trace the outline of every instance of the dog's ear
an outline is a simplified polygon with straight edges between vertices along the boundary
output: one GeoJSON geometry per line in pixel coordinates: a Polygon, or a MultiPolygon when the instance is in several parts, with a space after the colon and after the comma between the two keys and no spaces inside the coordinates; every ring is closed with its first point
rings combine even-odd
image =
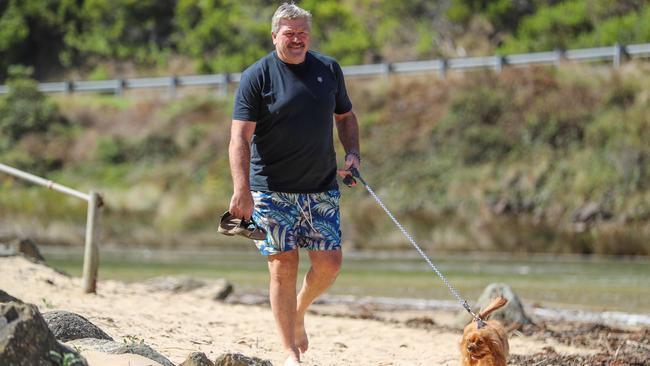
{"type": "Polygon", "coordinates": [[[505,353],[504,346],[497,332],[492,330],[488,331],[490,332],[486,332],[484,340],[495,362],[495,366],[506,366],[506,357],[505,353]]]}

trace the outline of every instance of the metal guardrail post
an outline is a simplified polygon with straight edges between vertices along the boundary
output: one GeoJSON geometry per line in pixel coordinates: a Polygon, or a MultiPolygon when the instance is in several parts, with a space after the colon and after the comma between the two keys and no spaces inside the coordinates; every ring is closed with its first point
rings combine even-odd
{"type": "Polygon", "coordinates": [[[383,63],[382,66],[382,77],[386,79],[389,78],[390,75],[392,71],[392,67],[390,63],[383,63]]]}
{"type": "Polygon", "coordinates": [[[505,63],[505,57],[501,56],[496,56],[497,58],[495,66],[495,72],[496,70],[499,74],[501,72],[505,63]]]}
{"type": "Polygon", "coordinates": [[[101,207],[102,205],[101,198],[96,192],[91,191],[89,195],[86,228],[85,245],[83,271],[83,289],[84,293],[95,293],[99,260],[98,247],[96,241],[98,223],[100,219],[101,207]]]}
{"type": "Polygon", "coordinates": [[[555,51],[556,57],[555,63],[558,67],[560,65],[563,60],[564,56],[564,51],[560,49],[556,49],[555,51]]]}
{"type": "Polygon", "coordinates": [[[179,85],[179,81],[177,76],[173,75],[170,79],[169,93],[169,97],[172,99],[176,98],[177,85],[178,86],[179,85]]]}
{"type": "Polygon", "coordinates": [[[627,56],[626,47],[618,43],[616,43],[614,47],[615,50],[613,60],[613,65],[615,68],[619,68],[623,59],[623,58],[627,56]]]}
{"type": "Polygon", "coordinates": [[[117,82],[117,84],[115,88],[115,95],[120,97],[123,96],[125,85],[126,85],[126,81],[123,79],[118,79],[117,82]]]}
{"type": "Polygon", "coordinates": [[[8,174],[62,193],[77,197],[88,202],[87,223],[86,229],[85,248],[83,270],[83,290],[87,293],[96,292],[96,284],[98,268],[98,247],[96,242],[98,221],[99,219],[100,209],[103,205],[103,201],[100,195],[92,190],[88,195],[62,185],[0,163],[0,171],[8,174]]]}
{"type": "Polygon", "coordinates": [[[222,81],[219,84],[218,95],[221,96],[227,96],[230,79],[230,75],[229,73],[225,73],[224,72],[222,81]]]}
{"type": "Polygon", "coordinates": [[[439,76],[441,79],[445,79],[448,68],[449,67],[448,60],[444,59],[445,60],[440,60],[442,61],[441,66],[439,72],[439,76]]]}
{"type": "Polygon", "coordinates": [[[71,81],[68,80],[64,81],[64,89],[65,89],[64,93],[67,95],[72,94],[74,90],[74,83],[71,81]]]}

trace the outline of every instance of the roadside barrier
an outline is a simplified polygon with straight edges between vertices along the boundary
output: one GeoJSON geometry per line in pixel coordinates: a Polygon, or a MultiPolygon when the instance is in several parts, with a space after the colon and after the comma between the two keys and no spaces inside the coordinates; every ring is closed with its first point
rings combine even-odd
{"type": "MultiPolygon", "coordinates": [[[[587,62],[611,62],[613,67],[618,68],[625,59],[644,58],[650,57],[650,43],[640,44],[623,45],[617,44],[607,47],[603,47],[520,54],[457,58],[391,63],[368,64],[342,67],[343,72],[346,77],[372,77],[403,73],[434,73],[443,78],[446,73],[452,70],[464,72],[479,69],[492,69],[500,72],[505,66],[558,65],[564,61],[587,62]]],[[[203,75],[177,76],[89,81],[70,81],[42,83],[38,85],[40,91],[48,93],[100,92],[121,95],[128,89],[168,89],[168,93],[171,98],[176,96],[177,88],[195,86],[216,87],[220,95],[226,95],[230,84],[240,82],[241,73],[222,73],[203,75]]],[[[9,89],[4,85],[0,85],[0,94],[7,93],[9,89]]]]}

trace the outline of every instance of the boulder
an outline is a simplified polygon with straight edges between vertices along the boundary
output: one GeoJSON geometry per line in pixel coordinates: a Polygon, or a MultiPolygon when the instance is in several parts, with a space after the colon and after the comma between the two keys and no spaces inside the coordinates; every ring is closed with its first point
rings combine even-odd
{"type": "Polygon", "coordinates": [[[28,238],[19,238],[11,241],[7,244],[0,244],[0,256],[9,256],[22,255],[33,260],[41,262],[45,261],[44,257],[40,253],[38,247],[34,241],[28,238]]]}
{"type": "Polygon", "coordinates": [[[43,313],[43,316],[48,326],[55,336],[57,340],[64,342],[77,339],[87,338],[91,338],[107,340],[114,340],[102,330],[82,316],[77,314],[65,311],[52,311],[43,313]]]}
{"type": "Polygon", "coordinates": [[[229,295],[233,293],[234,289],[231,283],[224,279],[218,279],[214,281],[209,283],[204,286],[194,290],[190,293],[200,298],[213,300],[218,301],[222,301],[226,300],[229,295]]]}
{"type": "Polygon", "coordinates": [[[210,281],[206,281],[186,276],[162,276],[153,278],[142,283],[149,291],[156,292],[188,293],[199,298],[220,301],[225,300],[233,291],[233,285],[224,279],[218,279],[210,281]]]}
{"type": "Polygon", "coordinates": [[[163,276],[159,277],[156,277],[143,282],[143,283],[151,292],[159,292],[163,291],[165,292],[182,293],[192,291],[205,285],[205,282],[193,278],[188,276],[163,276]]]}
{"type": "MultiPolygon", "coordinates": [[[[492,313],[488,319],[494,319],[498,320],[505,325],[520,325],[529,324],[532,322],[525,313],[521,302],[510,286],[502,283],[493,283],[487,286],[472,309],[477,314],[491,302],[495,298],[499,296],[505,297],[508,301],[504,307],[492,313]]],[[[457,326],[463,327],[472,320],[472,316],[462,309],[457,318],[457,326]]]]}
{"type": "Polygon", "coordinates": [[[111,354],[122,354],[127,353],[139,355],[149,359],[155,361],[164,366],[174,366],[174,364],[164,356],[154,350],[143,342],[142,340],[138,341],[136,339],[126,340],[122,343],[108,340],[89,338],[85,338],[83,339],[78,339],[67,342],[67,344],[79,349],[96,351],[111,354]]]}
{"type": "Polygon", "coordinates": [[[192,352],[184,362],[179,365],[180,366],[214,366],[214,363],[208,359],[204,352],[192,352]]]}
{"type": "Polygon", "coordinates": [[[58,342],[48,327],[35,305],[16,302],[0,303],[0,341],[0,365],[7,366],[48,366],[64,364],[68,366],[88,366],[87,361],[74,350],[58,342]]]}
{"type": "Polygon", "coordinates": [[[273,366],[271,362],[267,360],[263,360],[255,357],[248,357],[238,353],[227,353],[220,356],[215,360],[214,365],[217,366],[273,366]]]}
{"type": "Polygon", "coordinates": [[[2,290],[0,290],[0,303],[14,302],[21,303],[23,302],[21,300],[14,297],[2,290]]]}

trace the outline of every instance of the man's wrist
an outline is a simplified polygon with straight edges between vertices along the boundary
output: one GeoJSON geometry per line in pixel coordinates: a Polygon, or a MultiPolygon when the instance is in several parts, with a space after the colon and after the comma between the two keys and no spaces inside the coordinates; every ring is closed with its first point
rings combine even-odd
{"type": "Polygon", "coordinates": [[[348,156],[352,156],[356,157],[359,162],[361,162],[361,157],[358,151],[354,150],[350,150],[346,152],[345,156],[345,160],[347,160],[348,156]]]}

